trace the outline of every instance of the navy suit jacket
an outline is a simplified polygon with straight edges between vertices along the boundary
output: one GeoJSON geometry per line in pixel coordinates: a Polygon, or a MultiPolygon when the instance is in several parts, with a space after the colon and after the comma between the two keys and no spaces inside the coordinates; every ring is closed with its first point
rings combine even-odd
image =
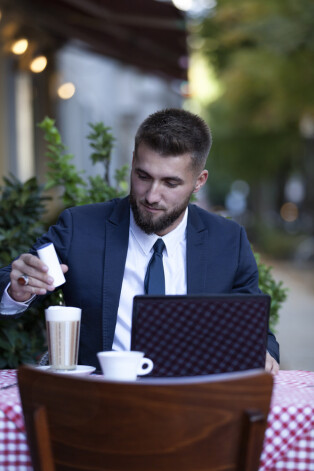
{"type": "MultiPolygon", "coordinates": [[[[61,262],[70,266],[66,277],[66,282],[62,287],[66,305],[82,308],[82,316],[79,355],[79,363],[99,367],[96,355],[97,351],[110,350],[112,346],[128,245],[130,208],[128,198],[116,199],[109,202],[76,207],[64,210],[55,226],[50,227],[47,233],[36,242],[31,251],[36,254],[36,247],[50,241],[54,244],[61,262]]],[[[205,293],[258,293],[258,269],[244,229],[237,223],[220,216],[214,215],[190,203],[187,226],[187,292],[192,294],[205,293]]],[[[273,334],[269,331],[268,340],[268,351],[279,362],[279,347],[273,334]]],[[[9,280],[10,266],[0,270],[0,299],[9,280]]]]}

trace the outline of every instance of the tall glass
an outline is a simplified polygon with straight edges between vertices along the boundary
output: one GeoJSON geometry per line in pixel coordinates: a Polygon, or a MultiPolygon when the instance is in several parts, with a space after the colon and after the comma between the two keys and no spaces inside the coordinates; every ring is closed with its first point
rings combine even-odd
{"type": "Polygon", "coordinates": [[[76,369],[78,358],[78,353],[80,330],[81,312],[81,308],[62,306],[51,306],[45,310],[46,323],[49,358],[49,362],[52,368],[58,370],[71,370],[76,369]]]}

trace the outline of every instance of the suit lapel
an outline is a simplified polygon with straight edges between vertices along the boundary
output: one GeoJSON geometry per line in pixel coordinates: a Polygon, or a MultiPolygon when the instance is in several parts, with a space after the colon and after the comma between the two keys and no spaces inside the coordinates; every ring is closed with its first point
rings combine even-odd
{"type": "Polygon", "coordinates": [[[188,221],[187,226],[187,294],[195,294],[205,292],[205,281],[207,270],[208,240],[208,231],[204,225],[194,205],[189,205],[188,221]]]}
{"type": "Polygon", "coordinates": [[[111,215],[105,222],[105,255],[103,285],[103,346],[104,350],[111,349],[114,333],[121,290],[127,252],[128,247],[130,210],[128,197],[118,202],[111,215]]]}
{"type": "Polygon", "coordinates": [[[210,222],[211,218],[210,213],[206,213],[206,226],[201,216],[201,211],[196,205],[189,205],[189,214],[187,228],[187,294],[217,293],[221,291],[221,282],[217,276],[216,269],[222,264],[221,255],[221,241],[217,235],[217,231],[212,231],[210,222]]]}

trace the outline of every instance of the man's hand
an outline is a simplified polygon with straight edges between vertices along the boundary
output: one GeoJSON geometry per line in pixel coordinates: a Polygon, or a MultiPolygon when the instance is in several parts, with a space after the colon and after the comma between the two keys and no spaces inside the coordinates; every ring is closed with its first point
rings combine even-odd
{"type": "MultiPolygon", "coordinates": [[[[47,293],[47,291],[53,291],[55,288],[53,284],[54,281],[52,277],[48,276],[48,268],[37,256],[29,254],[23,254],[12,263],[12,268],[10,276],[11,283],[8,289],[8,293],[13,300],[20,302],[24,302],[30,299],[34,295],[43,295],[47,293]],[[23,286],[18,283],[18,278],[24,275],[28,275],[28,284],[23,286]]],[[[64,274],[68,271],[68,266],[61,264],[61,268],[64,274]]]]}
{"type": "Polygon", "coordinates": [[[279,365],[273,357],[267,352],[266,355],[265,370],[273,374],[277,374],[279,370],[279,365]]]}

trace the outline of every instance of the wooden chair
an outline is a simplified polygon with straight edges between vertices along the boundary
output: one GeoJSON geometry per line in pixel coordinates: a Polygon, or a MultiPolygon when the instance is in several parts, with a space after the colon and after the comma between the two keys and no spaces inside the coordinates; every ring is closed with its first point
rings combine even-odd
{"type": "Polygon", "coordinates": [[[122,382],[106,381],[100,376],[81,377],[55,374],[23,365],[18,372],[19,385],[30,449],[35,471],[105,470],[116,471],[232,471],[253,471],[258,469],[271,396],[273,380],[271,375],[260,370],[209,376],[183,378],[143,379],[136,382],[122,382]]]}

